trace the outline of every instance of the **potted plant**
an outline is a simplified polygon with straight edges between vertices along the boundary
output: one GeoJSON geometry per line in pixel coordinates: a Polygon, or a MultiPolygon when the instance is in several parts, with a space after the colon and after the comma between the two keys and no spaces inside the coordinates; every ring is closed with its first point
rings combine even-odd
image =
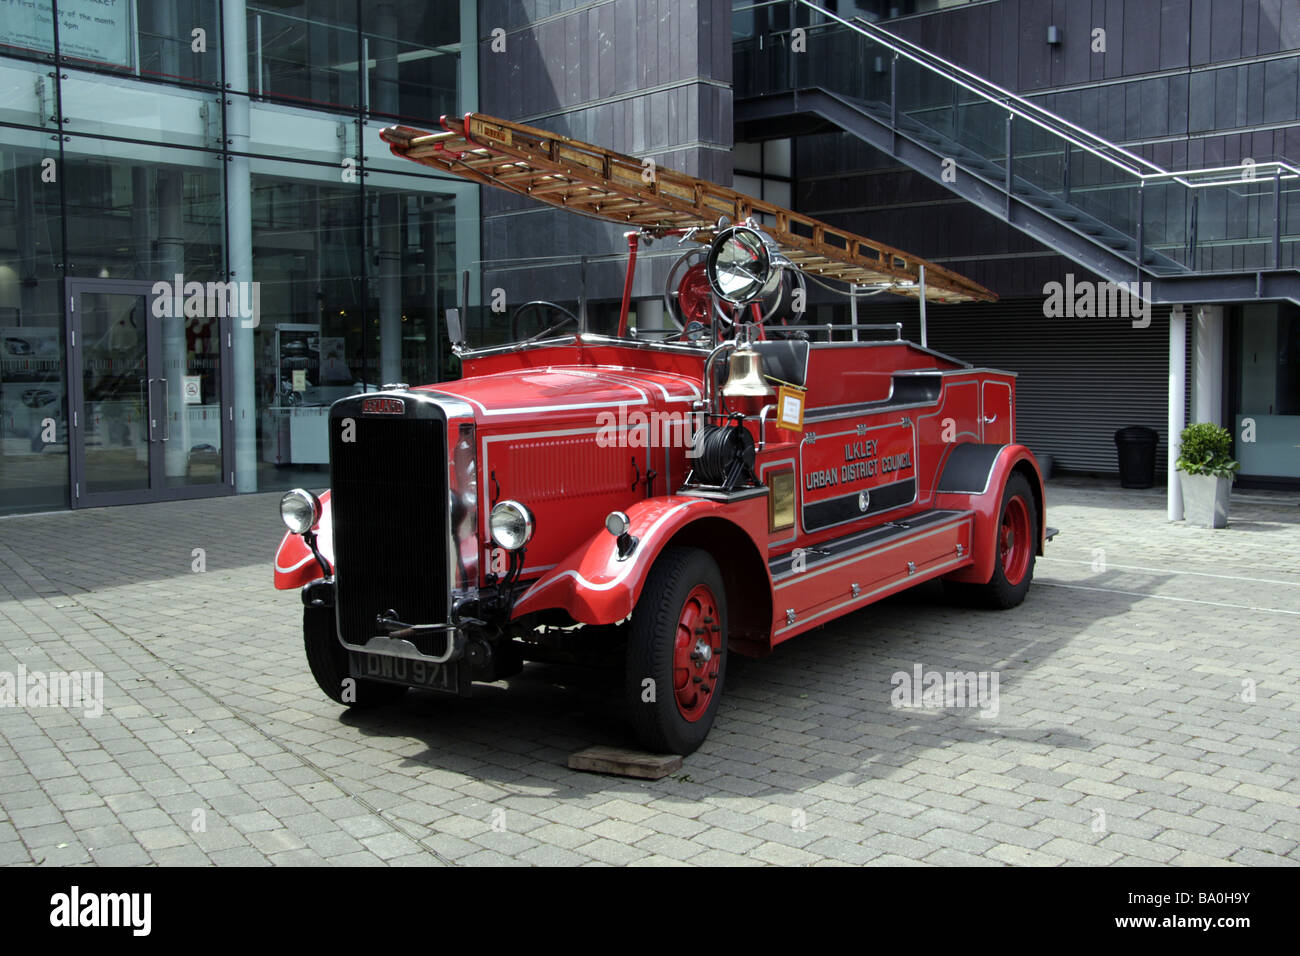
{"type": "Polygon", "coordinates": [[[1231,457],[1231,435],[1225,427],[1209,423],[1197,423],[1185,427],[1180,436],[1180,453],[1174,465],[1179,472],[1184,501],[1184,513],[1187,523],[1212,528],[1226,527],[1230,489],[1234,474],[1241,465],[1231,457]]]}

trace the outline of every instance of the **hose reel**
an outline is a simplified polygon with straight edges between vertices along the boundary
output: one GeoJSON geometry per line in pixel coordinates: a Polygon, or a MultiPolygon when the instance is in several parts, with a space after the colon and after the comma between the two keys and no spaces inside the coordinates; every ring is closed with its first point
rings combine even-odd
{"type": "Polygon", "coordinates": [[[757,483],[753,470],[755,459],[755,441],[737,415],[725,425],[706,424],[696,432],[692,446],[693,480],[699,484],[719,486],[729,493],[743,480],[753,484],[757,483]]]}

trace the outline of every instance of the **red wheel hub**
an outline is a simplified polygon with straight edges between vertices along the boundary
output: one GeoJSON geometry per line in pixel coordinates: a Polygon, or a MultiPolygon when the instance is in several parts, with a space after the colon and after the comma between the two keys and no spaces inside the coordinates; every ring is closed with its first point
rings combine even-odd
{"type": "Polygon", "coordinates": [[[1033,545],[1028,506],[1022,496],[1016,495],[1009,500],[1004,510],[999,531],[999,553],[1004,576],[1009,584],[1017,585],[1024,579],[1030,563],[1033,545]]]}
{"type": "Polygon", "coordinates": [[[709,312],[711,305],[711,289],[708,281],[705,264],[701,262],[690,267],[684,274],[678,288],[678,305],[682,315],[683,325],[693,320],[708,324],[709,312]]]}
{"type": "Polygon", "coordinates": [[[679,712],[686,721],[693,722],[703,717],[715,692],[721,663],[722,643],[721,629],[716,599],[708,585],[698,584],[688,594],[680,613],[675,636],[673,654],[673,680],[675,701],[679,712]]]}

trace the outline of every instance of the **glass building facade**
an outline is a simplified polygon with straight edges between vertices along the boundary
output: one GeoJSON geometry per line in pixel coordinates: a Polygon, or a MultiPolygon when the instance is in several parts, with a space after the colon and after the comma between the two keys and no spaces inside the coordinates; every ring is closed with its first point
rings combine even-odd
{"type": "Polygon", "coordinates": [[[325,413],[333,399],[384,383],[436,381],[452,372],[442,315],[457,303],[458,275],[477,269],[479,257],[478,188],[392,156],[377,132],[393,122],[431,128],[442,114],[458,115],[477,106],[476,4],[263,0],[0,0],[0,513],[326,484],[325,413]]]}

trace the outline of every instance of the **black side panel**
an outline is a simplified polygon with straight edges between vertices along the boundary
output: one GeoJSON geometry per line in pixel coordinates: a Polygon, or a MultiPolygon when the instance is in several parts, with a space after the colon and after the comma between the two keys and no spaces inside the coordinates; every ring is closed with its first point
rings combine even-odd
{"type": "MultiPolygon", "coordinates": [[[[863,531],[858,531],[830,541],[819,543],[814,551],[805,552],[806,567],[810,569],[820,565],[834,562],[846,556],[878,547],[896,538],[909,536],[927,528],[958,517],[967,512],[954,510],[931,510],[863,531]]],[[[796,550],[769,560],[769,567],[775,581],[791,575],[795,554],[796,550]]]]}
{"type": "Polygon", "coordinates": [[[809,342],[801,340],[767,340],[752,343],[752,347],[761,355],[764,374],[794,385],[805,386],[806,382],[809,348],[809,342]]]}
{"type": "Polygon", "coordinates": [[[816,409],[812,417],[817,420],[857,413],[875,413],[896,405],[907,406],[922,404],[935,404],[942,393],[943,379],[941,374],[909,374],[893,375],[891,394],[887,399],[875,402],[855,403],[816,409]]]}
{"type": "Polygon", "coordinates": [[[916,478],[903,480],[803,506],[803,521],[805,530],[811,532],[909,504],[916,500],[916,478]],[[866,494],[868,509],[862,510],[860,497],[866,494]]]}
{"type": "Polygon", "coordinates": [[[954,448],[945,465],[937,490],[942,493],[961,493],[978,494],[986,490],[993,465],[1005,445],[962,443],[954,448]]]}
{"type": "Polygon", "coordinates": [[[942,391],[942,375],[906,374],[893,376],[893,388],[890,403],[901,404],[933,403],[937,401],[942,391]]]}
{"type": "Polygon", "coordinates": [[[406,415],[385,416],[360,414],[360,403],[339,403],[332,409],[330,449],[337,616],[340,635],[347,644],[363,644],[376,633],[375,617],[392,609],[400,621],[412,624],[445,623],[449,612],[446,423],[433,405],[406,399],[406,415]],[[342,418],[351,418],[355,426],[354,441],[343,442],[342,418]]]}

